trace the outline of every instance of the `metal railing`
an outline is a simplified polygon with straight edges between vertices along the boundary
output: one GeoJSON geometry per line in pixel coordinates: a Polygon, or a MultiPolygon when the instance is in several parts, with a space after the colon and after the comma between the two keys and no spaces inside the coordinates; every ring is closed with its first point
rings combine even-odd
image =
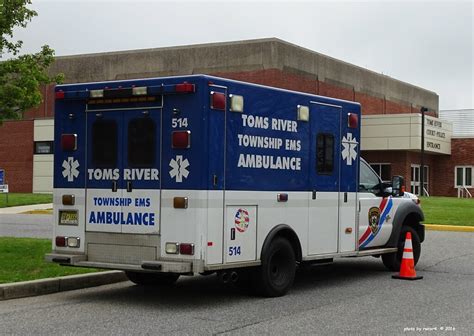
{"type": "Polygon", "coordinates": [[[465,186],[459,186],[458,188],[457,186],[458,192],[458,198],[472,198],[472,194],[469,191],[465,186]]]}
{"type": "Polygon", "coordinates": [[[429,197],[430,197],[430,196],[426,188],[423,187],[424,192],[424,196],[429,197]]]}

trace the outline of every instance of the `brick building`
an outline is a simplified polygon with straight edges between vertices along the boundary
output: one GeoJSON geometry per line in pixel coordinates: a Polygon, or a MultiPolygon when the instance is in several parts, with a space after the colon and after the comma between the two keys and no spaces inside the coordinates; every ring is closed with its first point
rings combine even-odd
{"type": "MultiPolygon", "coordinates": [[[[239,80],[353,101],[361,102],[363,115],[361,147],[363,155],[386,180],[392,175],[403,175],[412,191],[418,193],[422,184],[419,180],[419,170],[421,139],[421,121],[420,110],[422,106],[427,108],[425,151],[426,176],[425,189],[432,195],[457,195],[454,181],[445,173],[446,169],[473,164],[464,160],[466,154],[474,149],[472,139],[455,139],[451,142],[452,127],[451,122],[438,119],[438,95],[430,91],[318,53],[280,40],[272,38],[255,40],[163,48],[59,57],[49,71],[53,74],[60,72],[65,73],[65,83],[89,82],[204,73],[239,80]]],[[[6,168],[11,191],[37,192],[47,190],[52,180],[52,119],[54,111],[53,87],[44,88],[44,102],[39,108],[26,112],[22,122],[5,122],[0,129],[0,168],[6,168]],[[18,156],[8,144],[13,144],[22,152],[18,156]]]]}

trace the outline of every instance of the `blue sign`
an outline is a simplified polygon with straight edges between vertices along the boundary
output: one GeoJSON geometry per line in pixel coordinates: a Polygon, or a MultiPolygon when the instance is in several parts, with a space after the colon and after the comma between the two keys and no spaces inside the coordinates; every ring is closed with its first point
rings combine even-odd
{"type": "Polygon", "coordinates": [[[4,175],[5,177],[4,170],[2,169],[0,169],[0,185],[4,185],[5,184],[4,181],[4,175]]]}

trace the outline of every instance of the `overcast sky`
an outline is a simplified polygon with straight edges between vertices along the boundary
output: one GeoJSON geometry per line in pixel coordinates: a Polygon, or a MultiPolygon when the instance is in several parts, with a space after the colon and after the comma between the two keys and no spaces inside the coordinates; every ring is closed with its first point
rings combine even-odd
{"type": "Polygon", "coordinates": [[[56,51],[56,55],[66,55],[148,48],[272,37],[278,38],[362,67],[435,91],[440,97],[440,109],[454,109],[473,108],[474,75],[473,2],[449,1],[367,1],[363,2],[347,1],[217,1],[213,2],[193,1],[64,1],[34,0],[31,7],[39,13],[25,29],[16,30],[15,37],[24,41],[23,52],[37,52],[43,44],[48,44],[56,51]]]}

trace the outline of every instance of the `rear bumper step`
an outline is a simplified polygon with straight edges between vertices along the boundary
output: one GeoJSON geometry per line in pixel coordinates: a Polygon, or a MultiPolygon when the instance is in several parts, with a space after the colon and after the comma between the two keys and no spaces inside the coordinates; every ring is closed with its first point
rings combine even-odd
{"type": "Polygon", "coordinates": [[[72,255],[51,253],[45,256],[46,261],[58,263],[64,265],[68,265],[82,267],[108,269],[130,271],[151,271],[168,273],[187,274],[193,273],[192,262],[153,261],[144,261],[140,264],[123,264],[103,262],[86,261],[86,255],[72,255]]]}

